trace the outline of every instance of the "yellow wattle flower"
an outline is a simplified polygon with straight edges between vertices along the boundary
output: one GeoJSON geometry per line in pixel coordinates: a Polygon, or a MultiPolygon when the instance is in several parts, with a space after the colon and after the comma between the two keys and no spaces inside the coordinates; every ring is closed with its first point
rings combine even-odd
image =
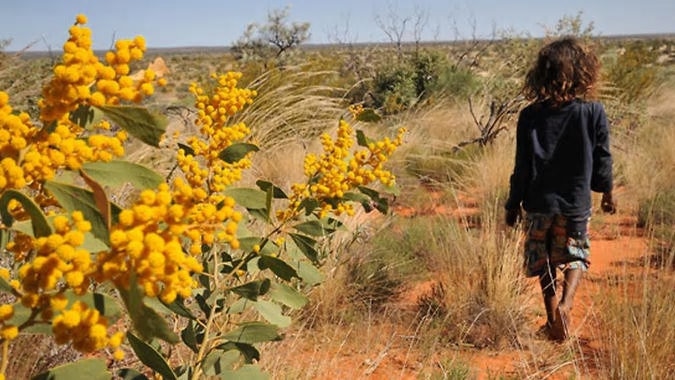
{"type": "Polygon", "coordinates": [[[74,23],[82,25],[87,23],[87,17],[83,14],[78,14],[76,17],[76,22],[74,23]]]}

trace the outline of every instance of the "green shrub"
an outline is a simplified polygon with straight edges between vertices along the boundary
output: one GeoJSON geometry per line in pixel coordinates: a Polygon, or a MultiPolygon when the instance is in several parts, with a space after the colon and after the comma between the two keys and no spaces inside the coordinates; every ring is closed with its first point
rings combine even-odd
{"type": "MultiPolygon", "coordinates": [[[[398,113],[414,106],[421,100],[429,98],[444,88],[439,86],[439,81],[444,74],[447,82],[447,73],[450,69],[450,65],[446,58],[438,51],[419,51],[412,54],[406,55],[398,59],[398,63],[392,66],[390,61],[384,60],[376,70],[370,87],[374,106],[381,109],[388,114],[398,113]]],[[[457,85],[461,86],[466,85],[466,81],[457,85]]],[[[461,91],[455,87],[454,92],[461,91]]]]}
{"type": "Polygon", "coordinates": [[[605,63],[605,78],[609,83],[612,88],[610,92],[624,103],[631,103],[643,101],[654,92],[660,70],[656,64],[658,52],[642,41],[636,41],[628,44],[622,48],[617,55],[605,63]]]}
{"type": "Polygon", "coordinates": [[[445,66],[440,72],[437,80],[433,87],[433,91],[457,100],[464,99],[469,97],[479,89],[480,82],[473,72],[465,68],[450,66],[445,66]]]}
{"type": "Polygon", "coordinates": [[[415,77],[414,72],[411,67],[404,62],[397,65],[384,67],[376,73],[372,83],[372,94],[375,107],[380,108],[387,114],[393,114],[409,108],[417,102],[417,94],[415,77]]]}
{"type": "Polygon", "coordinates": [[[430,96],[435,89],[441,72],[447,65],[445,58],[438,53],[432,51],[428,52],[422,51],[424,52],[417,52],[409,58],[410,64],[414,70],[414,80],[415,80],[417,96],[421,98],[430,96]]]}

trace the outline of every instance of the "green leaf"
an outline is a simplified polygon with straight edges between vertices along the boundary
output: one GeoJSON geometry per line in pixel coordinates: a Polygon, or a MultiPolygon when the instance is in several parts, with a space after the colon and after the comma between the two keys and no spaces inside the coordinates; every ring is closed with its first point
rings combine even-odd
{"type": "Polygon", "coordinates": [[[262,209],[248,209],[249,214],[253,217],[255,218],[269,223],[271,220],[269,214],[269,208],[264,208],[262,209]]]}
{"type": "Polygon", "coordinates": [[[294,309],[298,309],[303,307],[309,302],[308,298],[291,287],[285,284],[273,282],[271,287],[269,293],[268,291],[268,296],[272,299],[294,309]]]}
{"type": "Polygon", "coordinates": [[[208,353],[201,363],[201,367],[206,378],[212,379],[216,376],[222,378],[220,375],[224,372],[232,368],[240,362],[241,352],[231,350],[223,352],[216,347],[208,353]]]}
{"type": "MultiPolygon", "coordinates": [[[[81,211],[85,219],[89,221],[92,227],[91,232],[95,237],[103,242],[108,246],[110,245],[109,236],[109,232],[105,218],[101,213],[97,205],[93,192],[76,186],[52,181],[46,181],[45,187],[57,200],[62,207],[71,214],[74,211],[81,211]]],[[[117,210],[110,210],[114,214],[119,214],[119,208],[115,206],[117,210]]]]}
{"type": "Polygon", "coordinates": [[[284,280],[289,281],[294,277],[300,278],[299,277],[295,269],[289,265],[284,261],[276,257],[265,255],[261,255],[258,262],[258,266],[260,270],[270,269],[273,273],[284,280]]]}
{"type": "Polygon", "coordinates": [[[385,198],[381,198],[375,203],[375,207],[380,213],[385,214],[389,211],[389,207],[388,200],[385,198]]]}
{"type": "Polygon", "coordinates": [[[373,210],[374,206],[373,202],[370,197],[364,194],[351,192],[349,192],[344,194],[343,199],[349,201],[357,202],[360,203],[366,212],[370,212],[373,210]]]}
{"type": "Polygon", "coordinates": [[[247,154],[251,152],[256,152],[260,150],[256,145],[248,143],[234,143],[219,153],[218,157],[224,161],[231,164],[237,162],[242,159],[246,157],[247,154]]]}
{"type": "Polygon", "coordinates": [[[261,180],[257,180],[259,181],[256,181],[256,185],[262,190],[266,192],[271,188],[273,189],[273,197],[277,199],[288,199],[288,197],[283,190],[269,182],[261,180]]]}
{"type": "Polygon", "coordinates": [[[108,162],[92,162],[83,164],[82,171],[99,183],[104,186],[117,187],[129,183],[138,189],[155,189],[164,181],[161,175],[145,166],[121,160],[115,160],[108,162]]]}
{"type": "Polygon", "coordinates": [[[344,194],[343,199],[345,200],[357,202],[361,203],[368,202],[370,201],[370,197],[369,197],[365,194],[352,192],[348,192],[344,194]]]}
{"type": "Polygon", "coordinates": [[[21,203],[24,209],[31,216],[32,231],[34,237],[42,237],[49,236],[52,232],[52,230],[45,215],[37,204],[30,198],[17,190],[9,189],[10,190],[5,190],[0,198],[0,216],[2,219],[2,223],[11,227],[14,220],[8,210],[8,203],[13,199],[21,203]]]}
{"type": "Polygon", "coordinates": [[[13,290],[13,289],[9,283],[3,278],[0,277],[0,291],[3,292],[12,292],[13,290]]]}
{"type": "Polygon", "coordinates": [[[9,241],[10,237],[10,231],[7,229],[3,228],[1,229],[0,230],[0,252],[4,252],[6,246],[9,241]]]}
{"type": "Polygon", "coordinates": [[[306,198],[300,203],[299,207],[299,211],[305,210],[305,215],[310,215],[319,206],[319,201],[313,198],[306,198]]]}
{"type": "Polygon", "coordinates": [[[368,145],[370,141],[362,130],[358,130],[356,131],[357,143],[358,145],[364,147],[368,147],[368,145]]]}
{"type": "Polygon", "coordinates": [[[266,202],[265,206],[266,216],[268,221],[271,221],[270,214],[270,213],[272,209],[273,195],[274,191],[273,188],[269,188],[265,191],[266,193],[266,202]]]}
{"type": "Polygon", "coordinates": [[[374,109],[370,108],[364,108],[362,112],[358,115],[356,119],[357,121],[368,122],[379,122],[382,118],[374,109]]]}
{"type": "Polygon", "coordinates": [[[193,321],[189,321],[187,325],[181,332],[181,338],[183,341],[193,352],[198,353],[199,349],[197,345],[198,344],[194,328],[193,321]]]}
{"type": "Polygon", "coordinates": [[[292,233],[288,233],[296,245],[304,255],[312,261],[312,262],[317,263],[318,261],[318,253],[314,247],[316,243],[316,240],[306,236],[292,233]]]}
{"type": "Polygon", "coordinates": [[[185,306],[181,297],[177,297],[172,303],[168,304],[160,300],[161,303],[168,309],[177,315],[185,317],[193,320],[197,319],[187,307],[185,306]]]}
{"type": "Polygon", "coordinates": [[[103,113],[99,110],[93,107],[86,105],[80,105],[76,110],[70,113],[69,119],[76,124],[82,128],[89,130],[93,129],[93,126],[99,123],[103,117],[103,113]]]}
{"type": "Polygon", "coordinates": [[[248,209],[265,209],[267,196],[266,192],[260,190],[249,188],[230,188],[224,191],[224,195],[232,197],[236,203],[248,209]]]}
{"type": "Polygon", "coordinates": [[[292,227],[301,232],[310,235],[319,237],[326,235],[324,232],[323,225],[319,221],[315,220],[311,220],[301,223],[297,224],[292,227]]]}
{"type": "Polygon", "coordinates": [[[94,236],[91,232],[84,233],[85,237],[84,242],[79,248],[84,249],[90,252],[94,253],[104,251],[109,249],[108,245],[101,240],[94,236]]]}
{"type": "Polygon", "coordinates": [[[191,380],[193,375],[193,367],[189,365],[182,365],[177,367],[176,368],[175,366],[174,371],[178,377],[176,378],[179,380],[191,380]]]}
{"type": "MultiPolygon", "coordinates": [[[[20,232],[29,236],[35,237],[34,236],[32,223],[29,219],[24,221],[17,221],[13,223],[10,229],[14,231],[20,232]]],[[[51,224],[50,227],[51,229],[51,224]]]]}
{"type": "Polygon", "coordinates": [[[299,261],[296,263],[297,269],[297,274],[301,277],[303,281],[312,286],[321,283],[324,279],[324,275],[315,266],[308,262],[304,261],[299,261]]]}
{"type": "Polygon", "coordinates": [[[246,363],[251,364],[254,360],[259,361],[260,359],[260,354],[258,350],[253,346],[249,344],[241,343],[230,342],[226,342],[217,346],[216,349],[224,351],[236,350],[240,352],[244,357],[246,363]]]}
{"type": "Polygon", "coordinates": [[[328,219],[316,220],[310,220],[293,226],[295,229],[308,235],[320,237],[328,235],[335,232],[337,228],[341,226],[341,223],[335,219],[327,218],[328,219]]]}
{"type": "Polygon", "coordinates": [[[121,297],[124,302],[135,329],[145,341],[156,337],[170,343],[177,343],[179,338],[168,325],[165,319],[159,315],[156,311],[144,304],[143,300],[143,296],[135,278],[135,274],[132,273],[129,290],[118,288],[121,297]]]}
{"type": "Polygon", "coordinates": [[[380,194],[378,191],[362,186],[357,188],[364,194],[371,198],[373,202],[370,206],[374,207],[379,211],[384,214],[386,214],[388,210],[388,200],[385,198],[380,196],[380,194]]]}
{"type": "Polygon", "coordinates": [[[99,380],[108,380],[112,378],[112,374],[108,372],[105,360],[92,358],[90,359],[84,359],[52,368],[48,371],[31,378],[34,380],[69,380],[76,379],[99,380]]]}
{"type": "MultiPolygon", "coordinates": [[[[33,310],[24,306],[20,302],[16,302],[18,303],[13,304],[14,311],[13,316],[5,323],[13,325],[18,326],[23,324],[29,320],[32,314],[33,310]]],[[[27,333],[49,335],[53,335],[52,327],[50,323],[36,323],[22,330],[22,332],[27,333]]]]}
{"type": "Polygon", "coordinates": [[[176,380],[176,375],[162,355],[154,348],[130,332],[127,332],[127,338],[133,350],[140,361],[147,366],[162,375],[164,379],[171,380],[176,380]]]}
{"type": "Polygon", "coordinates": [[[238,295],[247,299],[251,300],[256,301],[258,296],[266,294],[270,287],[271,281],[268,279],[259,280],[250,282],[230,289],[229,290],[238,295]]]}
{"type": "Polygon", "coordinates": [[[240,249],[246,252],[252,252],[255,245],[259,245],[261,249],[259,253],[261,255],[270,255],[276,253],[278,249],[276,245],[269,241],[265,244],[263,244],[262,238],[257,236],[249,236],[245,237],[238,238],[240,244],[240,249]]]}
{"type": "Polygon", "coordinates": [[[168,123],[167,119],[160,115],[156,114],[151,114],[145,107],[127,106],[99,106],[98,108],[113,122],[131,134],[147,144],[152,146],[159,147],[159,143],[168,123]]]}
{"type": "Polygon", "coordinates": [[[125,368],[121,369],[117,372],[117,376],[121,378],[121,380],[148,380],[148,378],[143,374],[139,372],[134,369],[128,368],[125,368]]]}
{"type": "Polygon", "coordinates": [[[247,364],[236,370],[226,370],[220,373],[220,379],[237,380],[269,380],[270,376],[266,373],[261,370],[259,366],[255,365],[247,364]]]}
{"type": "Polygon", "coordinates": [[[289,327],[291,323],[291,318],[282,314],[282,310],[281,306],[275,303],[268,301],[262,300],[253,303],[253,308],[257,310],[264,319],[273,324],[281,328],[289,327]]]}
{"type": "Polygon", "coordinates": [[[240,298],[234,302],[229,305],[227,309],[227,314],[239,314],[245,311],[252,303],[249,299],[245,298],[240,298]]]}
{"type": "Polygon", "coordinates": [[[248,322],[240,325],[240,327],[223,335],[222,338],[233,342],[253,344],[256,343],[272,341],[277,341],[282,339],[278,332],[279,328],[277,326],[261,322],[248,322]]]}

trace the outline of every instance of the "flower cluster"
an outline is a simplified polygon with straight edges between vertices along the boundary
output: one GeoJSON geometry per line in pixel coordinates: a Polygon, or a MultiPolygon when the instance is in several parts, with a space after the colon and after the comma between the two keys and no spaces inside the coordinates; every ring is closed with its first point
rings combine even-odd
{"type": "Polygon", "coordinates": [[[154,94],[153,82],[157,79],[155,73],[149,69],[145,71],[143,76],[136,80],[130,76],[130,62],[142,59],[147,46],[142,36],[138,36],[131,40],[118,40],[115,44],[115,51],[106,52],[105,58],[107,65],[100,61],[92,49],[91,30],[83,26],[88,21],[84,15],[78,15],[74,24],[69,30],[69,38],[63,47],[64,51],[61,64],[55,66],[53,79],[43,88],[43,98],[40,103],[42,120],[49,122],[59,120],[82,104],[89,104],[98,106],[106,104],[117,104],[123,101],[141,102],[144,97],[154,94]]]}
{"type": "Polygon", "coordinates": [[[202,267],[195,257],[201,253],[202,243],[212,243],[216,239],[227,242],[234,247],[239,247],[235,236],[238,222],[241,218],[241,214],[233,209],[234,201],[227,197],[212,198],[201,188],[195,188],[176,178],[173,192],[167,184],[161,184],[157,190],[145,190],[140,194],[139,201],[130,208],[123,210],[119,215],[119,224],[112,229],[110,236],[111,250],[98,255],[96,280],[100,282],[110,280],[120,287],[129,289],[132,272],[138,284],[147,296],[160,298],[167,303],[173,302],[177,296],[189,297],[196,284],[191,273],[202,271],[202,267]],[[181,244],[181,236],[191,241],[189,253],[185,253],[181,244]]]}
{"type": "MultiPolygon", "coordinates": [[[[8,322],[14,315],[14,306],[9,304],[0,304],[0,339],[5,340],[11,340],[17,337],[19,332],[18,327],[8,322]]],[[[8,281],[10,277],[9,269],[4,268],[0,268],[0,276],[3,280],[8,281]]]]}
{"type": "Polygon", "coordinates": [[[284,220],[294,217],[304,199],[312,198],[318,200],[321,208],[320,213],[322,217],[333,211],[338,215],[345,213],[351,216],[354,212],[352,203],[344,202],[343,198],[346,193],[360,186],[365,186],[375,181],[379,181],[386,186],[392,186],[396,180],[393,174],[382,167],[397,147],[401,145],[405,129],[400,129],[397,136],[394,140],[385,137],[382,141],[369,142],[366,149],[357,150],[352,155],[352,147],[354,143],[353,129],[347,121],[341,120],[339,124],[335,142],[327,133],[321,136],[323,151],[321,155],[310,154],[306,155],[304,163],[304,172],[308,179],[307,183],[292,185],[289,207],[285,210],[281,210],[277,215],[279,219],[284,220]]]}
{"type": "MultiPolygon", "coordinates": [[[[35,254],[35,258],[19,267],[19,273],[21,301],[26,307],[33,308],[41,307],[47,319],[50,315],[49,306],[51,296],[58,292],[62,286],[67,286],[74,290],[76,294],[85,294],[90,283],[88,278],[92,272],[92,262],[90,254],[87,250],[79,248],[84,242],[86,232],[90,231],[91,223],[85,220],[81,212],[77,211],[72,213],[72,221],[65,216],[61,215],[54,217],[54,234],[32,240],[32,250],[35,254]]],[[[8,250],[15,248],[8,244],[8,250]]]]}
{"type": "Polygon", "coordinates": [[[353,104],[348,107],[349,114],[350,113],[352,117],[352,118],[357,119],[364,111],[365,110],[362,104],[353,104]]]}
{"type": "MultiPolygon", "coordinates": [[[[62,61],[54,67],[52,79],[44,86],[40,102],[40,126],[32,122],[28,114],[14,111],[5,92],[0,92],[0,194],[12,188],[30,195],[49,217],[53,232],[46,236],[36,237],[13,230],[10,241],[2,249],[14,254],[14,262],[20,264],[12,280],[8,269],[0,267],[0,276],[9,283],[15,304],[0,302],[0,340],[14,340],[22,327],[11,324],[17,306],[29,308],[32,312],[27,323],[51,323],[57,344],[71,343],[78,351],[89,352],[107,347],[113,349],[115,359],[122,359],[122,333],[108,335],[108,320],[95,309],[80,301],[70,303],[65,291],[80,295],[88,293],[93,282],[112,280],[118,284],[119,270],[130,268],[138,272],[148,295],[161,295],[164,300],[170,301],[194,285],[189,273],[202,270],[194,257],[184,255],[180,242],[181,234],[169,239],[177,228],[185,236],[200,228],[200,222],[211,223],[216,217],[198,209],[195,199],[176,205],[172,200],[173,196],[186,198],[184,188],[170,194],[167,185],[159,190],[144,192],[138,204],[120,215],[120,222],[112,231],[110,240],[118,244],[97,257],[83,247],[85,236],[93,227],[78,210],[70,215],[57,214],[61,208],[44,190],[43,183],[55,176],[60,169],[78,170],[85,162],[108,161],[125,154],[124,144],[127,139],[126,131],[112,132],[110,122],[103,120],[86,128],[75,121],[74,112],[83,106],[117,105],[123,102],[139,102],[154,92],[153,83],[163,84],[151,68],[131,76],[129,64],[143,58],[146,47],[143,37],[117,41],[114,50],[107,53],[103,62],[92,51],[91,31],[83,26],[87,21],[85,15],[78,15],[63,49],[62,61]],[[128,258],[138,247],[136,240],[140,233],[143,247],[139,255],[128,258]],[[110,269],[121,259],[117,273],[110,269]],[[158,216],[148,216],[148,208],[158,216]]],[[[221,199],[222,205],[213,214],[221,218],[222,230],[227,231],[233,244],[238,244],[225,220],[241,218],[232,211],[233,202],[221,199]]],[[[19,200],[11,199],[6,205],[8,213],[16,220],[25,220],[30,217],[19,200]]],[[[210,236],[197,234],[200,242],[210,236]]]]}
{"type": "MultiPolygon", "coordinates": [[[[0,191],[11,188],[17,189],[53,178],[58,168],[79,169],[84,162],[101,161],[109,161],[124,154],[123,142],[128,138],[126,132],[120,131],[111,136],[100,134],[91,134],[86,139],[82,138],[83,129],[68,120],[58,122],[50,132],[44,129],[39,129],[31,124],[29,115],[25,113],[13,114],[7,94],[0,91],[0,153],[3,158],[0,162],[0,191]]],[[[109,129],[110,125],[107,121],[101,121],[97,127],[104,129],[109,129]]]]}
{"type": "MultiPolygon", "coordinates": [[[[44,138],[34,141],[25,153],[22,164],[26,182],[31,183],[52,179],[59,168],[66,168],[72,170],[80,169],[84,163],[96,161],[110,161],[115,157],[120,157],[124,155],[125,151],[123,144],[128,137],[126,131],[120,131],[111,136],[100,134],[92,134],[85,140],[80,136],[82,129],[72,124],[58,123],[54,130],[44,138]]],[[[102,121],[100,127],[105,129],[110,127],[108,122],[102,121]]]]}
{"type": "Polygon", "coordinates": [[[31,124],[29,115],[25,113],[14,114],[12,108],[9,103],[9,96],[4,92],[0,91],[0,191],[11,188],[23,188],[26,184],[23,170],[19,162],[20,152],[28,146],[28,142],[36,131],[31,124]]]}
{"type": "Polygon", "coordinates": [[[238,88],[237,84],[242,74],[237,72],[229,72],[219,76],[214,74],[212,78],[216,83],[212,91],[208,91],[193,83],[189,90],[196,96],[195,106],[198,110],[196,123],[200,128],[201,136],[190,137],[186,142],[193,151],[189,154],[183,150],[179,150],[177,161],[187,180],[192,186],[202,186],[206,181],[211,192],[219,192],[240,179],[242,171],[251,165],[250,159],[245,158],[233,163],[226,162],[218,158],[219,153],[234,143],[243,139],[250,134],[250,129],[243,123],[227,125],[229,117],[240,111],[246,106],[252,103],[252,99],[257,94],[254,90],[238,88]]]}
{"type": "Polygon", "coordinates": [[[102,121],[92,127],[101,133],[86,132],[83,128],[69,119],[71,112],[84,105],[114,105],[124,101],[139,102],[154,92],[153,82],[161,82],[152,69],[144,70],[141,76],[130,76],[129,62],[142,59],[146,47],[145,40],[140,36],[130,40],[118,40],[113,51],[106,53],[106,63],[100,61],[92,49],[91,30],[83,26],[87,21],[85,15],[78,15],[74,24],[69,30],[70,37],[63,47],[62,62],[55,66],[52,78],[43,89],[43,98],[39,100],[40,117],[45,127],[39,128],[33,125],[27,113],[13,113],[7,93],[0,91],[0,189],[20,189],[27,185],[35,187],[43,181],[53,178],[59,168],[78,170],[85,162],[100,161],[109,161],[124,154],[124,143],[128,136],[124,131],[109,133],[110,123],[102,121]]]}
{"type": "Polygon", "coordinates": [[[208,94],[205,90],[196,84],[191,85],[190,90],[196,97],[196,106],[198,110],[198,119],[197,123],[202,126],[202,133],[208,135],[214,131],[210,128],[222,127],[227,122],[229,117],[240,111],[246,106],[252,103],[252,98],[256,95],[256,91],[237,87],[238,81],[242,78],[242,74],[238,72],[229,72],[222,75],[213,74],[212,78],[217,82],[212,94],[208,94]]]}
{"type": "Polygon", "coordinates": [[[66,308],[68,301],[63,297],[56,302],[53,302],[53,308],[61,312],[52,319],[52,328],[54,335],[56,344],[64,344],[71,343],[74,348],[81,352],[93,352],[108,347],[114,350],[113,356],[116,360],[120,360],[124,357],[124,353],[119,348],[123,340],[124,332],[118,332],[109,336],[108,331],[108,322],[106,317],[101,315],[97,309],[91,308],[83,302],[79,301],[74,302],[70,308],[66,308]]]}
{"type": "MultiPolygon", "coordinates": [[[[40,311],[39,316],[45,321],[52,320],[52,327],[58,344],[72,342],[75,348],[84,352],[90,352],[107,346],[118,348],[121,342],[121,337],[109,338],[107,334],[107,321],[96,309],[91,309],[81,302],[77,302],[68,310],[68,300],[64,293],[64,289],[72,289],[76,295],[86,294],[91,281],[94,267],[90,253],[80,247],[84,242],[86,232],[90,231],[92,225],[85,220],[81,212],[77,211],[72,213],[71,219],[63,215],[59,215],[53,218],[54,233],[40,238],[16,239],[7,244],[8,251],[23,255],[27,249],[34,253],[35,257],[18,268],[18,279],[9,282],[23,306],[40,311]]],[[[0,338],[8,340],[14,338],[18,333],[18,327],[4,323],[13,316],[14,306],[9,304],[1,304],[0,309],[0,320],[2,324],[0,331],[0,338]]],[[[5,280],[9,280],[9,270],[2,268],[0,275],[5,280]]]]}

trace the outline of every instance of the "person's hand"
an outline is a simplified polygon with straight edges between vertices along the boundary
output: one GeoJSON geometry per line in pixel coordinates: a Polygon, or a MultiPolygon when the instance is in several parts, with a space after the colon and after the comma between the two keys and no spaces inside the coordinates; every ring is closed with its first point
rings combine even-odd
{"type": "Polygon", "coordinates": [[[613,214],[616,212],[616,204],[614,200],[613,201],[612,193],[610,192],[606,192],[605,194],[604,192],[601,201],[601,210],[606,213],[613,214]]]}
{"type": "Polygon", "coordinates": [[[522,217],[520,208],[515,208],[517,209],[508,209],[506,210],[505,221],[508,226],[513,227],[520,221],[522,217]]]}

